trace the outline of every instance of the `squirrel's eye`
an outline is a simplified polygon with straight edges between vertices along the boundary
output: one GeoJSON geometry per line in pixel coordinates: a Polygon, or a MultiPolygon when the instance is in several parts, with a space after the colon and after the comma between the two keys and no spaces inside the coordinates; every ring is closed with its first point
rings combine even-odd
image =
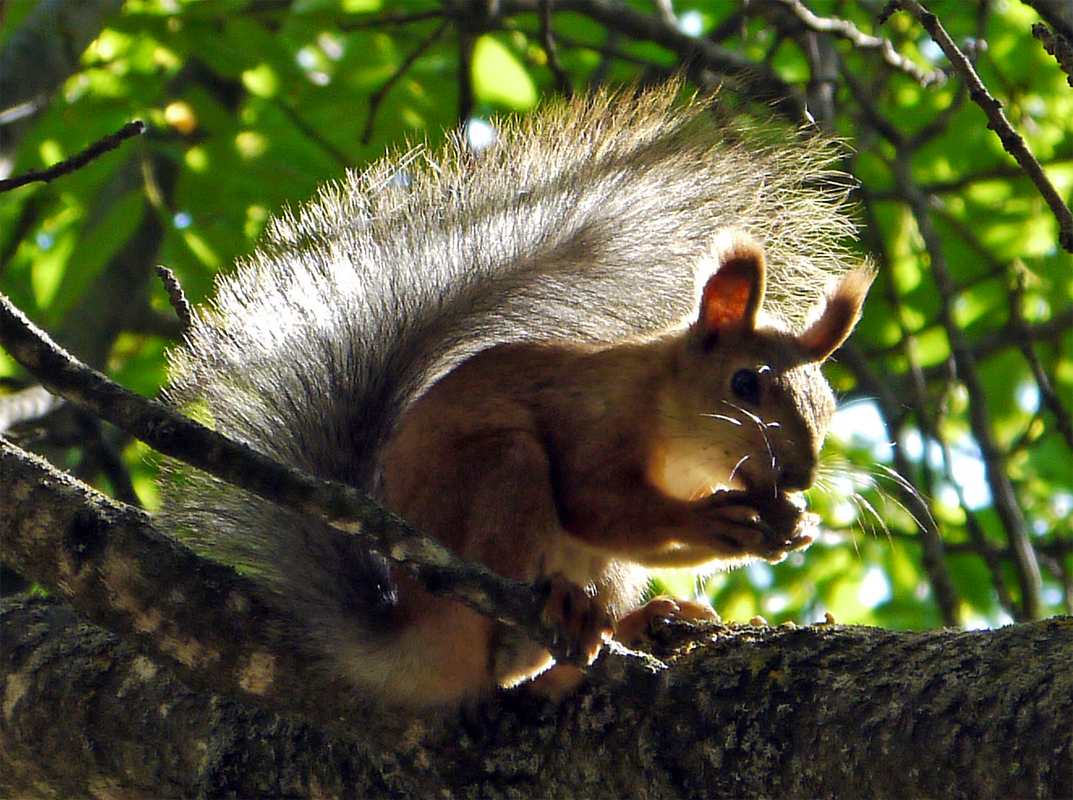
{"type": "Polygon", "coordinates": [[[757,372],[749,369],[740,369],[732,376],[730,387],[734,395],[739,399],[754,405],[760,405],[760,380],[757,372]]]}

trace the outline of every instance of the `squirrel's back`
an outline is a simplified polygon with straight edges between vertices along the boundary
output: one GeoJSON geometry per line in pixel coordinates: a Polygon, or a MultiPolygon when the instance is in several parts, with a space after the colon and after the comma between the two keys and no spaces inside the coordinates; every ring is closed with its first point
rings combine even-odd
{"type": "MultiPolygon", "coordinates": [[[[433,383],[469,356],[503,342],[557,340],[608,343],[669,328],[694,312],[710,245],[719,230],[743,230],[765,246],[768,276],[767,304],[794,327],[834,276],[844,272],[841,243],[853,230],[841,207],[846,191],[831,172],[832,149],[825,141],[717,125],[704,103],[678,103],[674,85],[628,97],[601,94],[552,105],[526,118],[499,124],[493,146],[473,154],[456,135],[436,154],[418,150],[383,160],[323,189],[316,201],[270,222],[260,250],[220,282],[215,302],[197,315],[184,348],[174,353],[170,400],[227,435],[310,472],[377,493],[383,447],[403,414],[433,383]]],[[[250,570],[286,598],[309,637],[331,650],[330,640],[396,602],[384,561],[323,531],[322,526],[187,469],[175,467],[165,486],[165,523],[209,553],[250,570]]]]}

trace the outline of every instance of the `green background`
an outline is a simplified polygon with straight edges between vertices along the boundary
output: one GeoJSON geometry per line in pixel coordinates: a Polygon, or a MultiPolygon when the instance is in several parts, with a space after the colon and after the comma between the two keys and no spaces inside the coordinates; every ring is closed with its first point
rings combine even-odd
{"type": "MultiPolygon", "coordinates": [[[[670,572],[662,587],[679,594],[706,593],[726,618],[810,622],[831,611],[838,620],[902,628],[994,625],[1073,609],[1073,465],[1069,424],[1073,398],[1073,258],[1057,247],[1058,222],[954,76],[925,85],[873,49],[839,38],[822,39],[835,64],[822,75],[812,49],[816,34],[735,2],[678,2],[679,30],[704,37],[798,95],[829,98],[819,122],[849,145],[843,166],[859,182],[854,195],[863,251],[881,270],[851,348],[827,372],[844,403],[825,456],[825,478],[809,497],[826,522],[820,542],[776,566],[761,565],[700,579],[670,572]],[[1017,534],[991,501],[996,479],[1011,484],[1040,582],[1014,556],[1017,534]],[[921,525],[934,527],[938,550],[925,560],[921,525]],[[915,505],[904,484],[924,499],[915,505]]],[[[625,31],[629,18],[603,19],[584,4],[552,16],[558,71],[543,44],[540,15],[503,2],[503,17],[446,24],[440,3],[300,0],[289,2],[129,0],[108,17],[72,72],[16,135],[7,169],[14,174],[55,164],[135,118],[148,122],[148,133],[72,174],[0,195],[0,289],[59,340],[127,386],[151,396],[165,380],[164,354],[177,330],[164,291],[151,272],[157,262],[174,269],[192,302],[211,294],[214,277],[252,250],[269,216],[312,197],[320,184],[392,151],[442,140],[466,112],[479,118],[530,111],[567,79],[575,92],[590,84],[658,80],[683,67],[682,52],[625,31]]],[[[970,50],[981,77],[1068,204],[1073,184],[1073,88],[1029,29],[1039,18],[1029,6],[963,1],[930,4],[955,41],[970,50]]],[[[938,78],[949,65],[924,30],[906,13],[878,26],[879,3],[811,2],[811,11],[848,20],[865,33],[890,39],[897,54],[938,78]]],[[[723,76],[724,107],[745,115],[794,117],[739,75],[723,76]]],[[[155,505],[154,460],[137,444],[107,430],[102,437],[123,452],[137,498],[151,509],[155,505]]],[[[79,440],[65,445],[51,438],[48,455],[108,492],[113,484],[79,440]]],[[[5,4],[0,46],[6,47],[33,22],[34,2],[5,4]]],[[[16,391],[31,380],[0,350],[0,393],[16,391]]],[[[658,29],[651,2],[623,4],[658,29]]],[[[50,439],[33,426],[12,432],[30,445],[50,439]]]]}

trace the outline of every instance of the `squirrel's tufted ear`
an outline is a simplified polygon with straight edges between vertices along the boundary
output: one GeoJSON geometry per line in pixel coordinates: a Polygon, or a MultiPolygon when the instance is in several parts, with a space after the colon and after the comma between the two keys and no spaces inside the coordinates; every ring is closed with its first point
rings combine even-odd
{"type": "Polygon", "coordinates": [[[748,332],[756,328],[758,314],[762,304],[765,284],[765,264],[763,248],[748,235],[739,231],[721,235],[713,246],[713,255],[717,263],[716,271],[708,280],[702,292],[698,323],[701,327],[706,339],[724,330],[748,332]]]}
{"type": "Polygon", "coordinates": [[[876,273],[870,266],[862,266],[846,274],[832,292],[827,296],[826,303],[821,314],[799,338],[799,343],[812,360],[821,362],[830,356],[848,337],[858,321],[865,298],[876,273]]]}

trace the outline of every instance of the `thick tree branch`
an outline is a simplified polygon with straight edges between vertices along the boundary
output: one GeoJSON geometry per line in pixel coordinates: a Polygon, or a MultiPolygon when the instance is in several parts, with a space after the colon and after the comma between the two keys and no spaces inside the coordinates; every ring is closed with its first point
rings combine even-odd
{"type": "Polygon", "coordinates": [[[412,728],[407,738],[385,741],[372,729],[342,735],[219,699],[209,704],[135,651],[80,620],[63,606],[39,600],[8,605],[3,614],[3,663],[0,791],[9,796],[49,791],[68,797],[89,796],[99,785],[123,785],[128,796],[190,796],[291,797],[580,796],[653,798],[772,797],[1070,797],[1073,791],[1073,665],[1073,618],[1061,618],[994,631],[903,633],[826,624],[804,628],[672,624],[653,631],[658,656],[670,665],[654,671],[632,660],[600,658],[587,685],[559,706],[515,689],[443,728],[412,728]]]}
{"type": "Polygon", "coordinates": [[[87,617],[176,668],[178,675],[192,687],[240,696],[257,705],[299,714],[322,723],[360,718],[363,709],[344,686],[328,683],[289,633],[294,622],[263,601],[256,586],[227,567],[204,561],[178,542],[157,532],[144,512],[111,500],[0,438],[0,516],[5,562],[63,597],[87,617]]]}

